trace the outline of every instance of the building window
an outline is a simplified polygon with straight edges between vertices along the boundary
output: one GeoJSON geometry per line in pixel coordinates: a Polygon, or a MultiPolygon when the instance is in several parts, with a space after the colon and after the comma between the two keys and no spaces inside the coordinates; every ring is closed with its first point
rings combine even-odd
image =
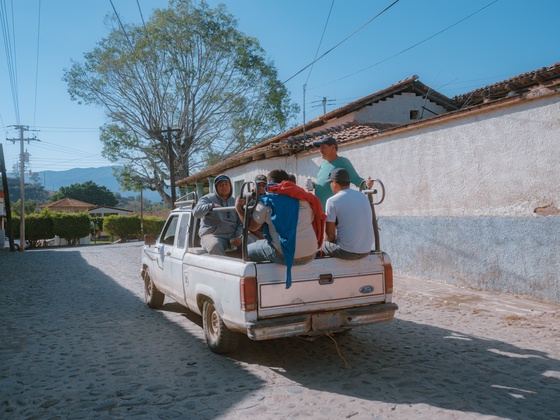
{"type": "Polygon", "coordinates": [[[417,110],[410,110],[410,119],[413,120],[419,119],[419,111],[417,110]]]}

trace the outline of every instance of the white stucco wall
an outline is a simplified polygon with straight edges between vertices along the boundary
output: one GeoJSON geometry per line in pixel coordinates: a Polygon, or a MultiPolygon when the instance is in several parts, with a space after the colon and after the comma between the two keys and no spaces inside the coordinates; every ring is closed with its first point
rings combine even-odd
{"type": "Polygon", "coordinates": [[[560,97],[547,99],[522,103],[512,108],[503,108],[492,113],[475,115],[436,126],[395,136],[379,141],[354,145],[340,150],[340,154],[349,158],[362,176],[371,174],[385,183],[389,194],[380,211],[386,216],[503,216],[526,217],[533,216],[535,208],[552,205],[560,208],[560,97]]]}

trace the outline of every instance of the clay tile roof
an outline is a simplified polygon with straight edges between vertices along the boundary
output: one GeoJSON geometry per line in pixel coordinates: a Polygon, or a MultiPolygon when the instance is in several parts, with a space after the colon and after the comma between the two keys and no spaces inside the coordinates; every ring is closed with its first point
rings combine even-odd
{"type": "Polygon", "coordinates": [[[91,208],[96,207],[94,204],[86,203],[79,200],[74,199],[70,198],[64,198],[54,202],[39,206],[41,208],[47,208],[55,210],[60,209],[87,209],[91,208]]]}
{"type": "Polygon", "coordinates": [[[463,108],[491,101],[505,98],[509,96],[526,92],[532,88],[540,85],[545,86],[549,84],[558,84],[560,76],[560,61],[548,67],[545,67],[515,76],[506,80],[482,87],[467,93],[456,96],[452,99],[463,108]]]}
{"type": "Polygon", "coordinates": [[[396,125],[384,123],[362,123],[350,122],[341,125],[328,128],[297,136],[292,136],[282,141],[284,145],[288,144],[292,147],[297,147],[305,149],[313,147],[312,143],[326,136],[330,136],[336,138],[338,143],[342,144],[349,141],[354,140],[373,135],[390,128],[394,127],[396,125]]]}
{"type": "Polygon", "coordinates": [[[336,138],[340,145],[350,140],[354,141],[364,137],[373,135],[395,126],[391,124],[377,123],[362,123],[350,122],[344,124],[304,134],[295,135],[272,142],[266,142],[241,152],[207,168],[176,183],[178,185],[185,185],[200,181],[206,182],[207,178],[215,175],[221,172],[225,169],[237,166],[247,162],[264,159],[276,156],[293,154],[306,149],[313,148],[312,143],[320,139],[325,136],[331,136],[336,138]]]}

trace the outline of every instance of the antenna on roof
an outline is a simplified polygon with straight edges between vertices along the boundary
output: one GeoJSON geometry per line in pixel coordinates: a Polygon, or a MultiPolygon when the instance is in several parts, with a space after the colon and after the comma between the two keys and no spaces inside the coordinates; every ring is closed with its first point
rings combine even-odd
{"type": "Polygon", "coordinates": [[[303,87],[303,143],[305,146],[305,133],[306,115],[305,109],[306,103],[306,84],[304,84],[303,87]]]}

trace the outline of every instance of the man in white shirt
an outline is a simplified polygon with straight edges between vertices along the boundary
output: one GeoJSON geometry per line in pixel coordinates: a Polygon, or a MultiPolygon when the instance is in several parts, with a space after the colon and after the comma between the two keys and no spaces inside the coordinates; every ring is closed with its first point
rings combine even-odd
{"type": "Polygon", "coordinates": [[[325,227],[325,240],[322,247],[323,255],[352,260],[364,258],[371,253],[374,237],[371,206],[365,194],[356,190],[350,189],[350,176],[347,170],[340,168],[335,168],[327,176],[334,195],[326,201],[325,209],[327,217],[325,227]]]}

